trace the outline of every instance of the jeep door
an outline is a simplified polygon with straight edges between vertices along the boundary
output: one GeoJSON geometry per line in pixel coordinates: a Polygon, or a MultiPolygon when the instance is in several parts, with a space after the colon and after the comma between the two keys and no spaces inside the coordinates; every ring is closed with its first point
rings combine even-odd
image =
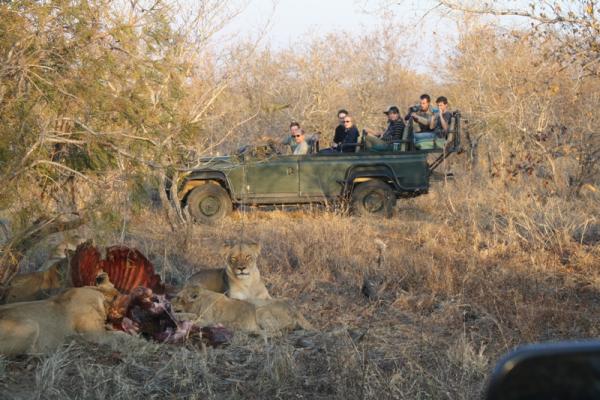
{"type": "Polygon", "coordinates": [[[255,203],[288,203],[297,201],[299,187],[298,168],[298,158],[302,156],[287,155],[270,157],[268,160],[248,160],[245,165],[246,171],[246,180],[248,197],[255,203]]]}
{"type": "Polygon", "coordinates": [[[300,196],[307,200],[322,200],[326,198],[332,198],[340,195],[342,191],[346,170],[352,165],[352,156],[320,154],[306,156],[299,160],[300,190],[300,196]]]}

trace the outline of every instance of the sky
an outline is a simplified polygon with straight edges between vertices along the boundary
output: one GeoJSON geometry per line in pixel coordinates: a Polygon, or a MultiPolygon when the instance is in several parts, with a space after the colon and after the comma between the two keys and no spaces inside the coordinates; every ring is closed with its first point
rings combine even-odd
{"type": "MultiPolygon", "coordinates": [[[[291,44],[297,43],[302,37],[310,36],[321,36],[327,33],[342,30],[346,30],[359,32],[370,29],[383,21],[383,13],[396,13],[396,20],[400,23],[413,21],[421,27],[426,24],[428,29],[436,29],[436,23],[440,20],[439,16],[432,16],[424,21],[420,21],[420,17],[434,6],[435,2],[431,0],[406,0],[399,2],[391,2],[392,6],[387,12],[381,8],[381,2],[374,0],[249,0],[245,9],[231,24],[227,30],[231,32],[238,32],[243,35],[257,34],[267,26],[264,42],[274,48],[286,47],[291,44]]],[[[443,28],[448,25],[440,24],[437,29],[443,28]]]]}
{"type": "MultiPolygon", "coordinates": [[[[259,37],[262,46],[274,49],[292,48],[308,38],[323,37],[328,33],[342,30],[359,33],[375,29],[383,24],[392,21],[406,30],[398,40],[404,43],[419,43],[418,47],[422,53],[418,58],[419,64],[410,63],[413,70],[423,73],[432,73],[439,69],[440,60],[453,53],[459,37],[457,19],[451,14],[439,7],[436,0],[229,0],[229,4],[236,5],[245,3],[243,11],[233,19],[220,34],[230,39],[240,37],[253,40],[259,37]]],[[[494,6],[502,8],[526,8],[529,0],[495,0],[494,6]]],[[[501,25],[519,25],[518,19],[503,16],[501,25]]]]}
{"type": "Polygon", "coordinates": [[[433,43],[440,38],[439,34],[457,38],[454,22],[434,11],[428,13],[436,4],[434,0],[407,0],[387,1],[388,7],[381,7],[387,0],[245,0],[247,3],[242,13],[235,18],[226,28],[222,34],[231,37],[240,36],[250,38],[262,37],[261,42],[263,46],[275,49],[292,47],[308,37],[321,37],[331,32],[346,31],[359,33],[375,29],[390,18],[403,26],[407,26],[408,33],[398,40],[408,41],[425,40],[420,44],[430,56],[421,58],[423,65],[417,65],[413,68],[420,72],[426,72],[431,65],[437,65],[436,55],[428,51],[435,48],[441,52],[448,51],[452,45],[441,49],[433,43]]]}

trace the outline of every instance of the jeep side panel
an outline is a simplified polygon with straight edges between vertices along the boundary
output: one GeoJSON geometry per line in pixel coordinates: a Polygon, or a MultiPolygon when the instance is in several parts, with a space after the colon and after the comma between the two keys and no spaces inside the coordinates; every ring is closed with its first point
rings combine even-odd
{"type": "Polygon", "coordinates": [[[299,187],[298,174],[298,159],[300,156],[287,155],[270,157],[268,160],[254,160],[250,159],[245,162],[244,166],[246,174],[246,181],[247,197],[253,199],[260,203],[262,198],[270,200],[279,198],[283,199],[297,196],[299,187]]]}
{"type": "Polygon", "coordinates": [[[359,153],[350,155],[338,154],[328,154],[307,156],[299,161],[300,187],[300,195],[307,197],[333,197],[338,196],[342,193],[345,183],[359,177],[379,177],[383,176],[390,177],[397,192],[409,192],[427,189],[428,184],[426,154],[396,153],[389,154],[375,153],[359,153]]]}
{"type": "Polygon", "coordinates": [[[300,186],[299,191],[301,196],[306,197],[333,197],[338,196],[342,193],[344,178],[347,170],[353,163],[352,157],[342,156],[327,156],[318,154],[316,155],[308,155],[299,160],[299,164],[300,186]]]}

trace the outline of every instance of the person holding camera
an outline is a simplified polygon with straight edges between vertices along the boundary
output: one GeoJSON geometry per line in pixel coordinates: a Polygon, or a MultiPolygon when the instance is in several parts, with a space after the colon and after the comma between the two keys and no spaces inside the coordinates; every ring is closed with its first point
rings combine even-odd
{"type": "Polygon", "coordinates": [[[405,117],[405,121],[409,121],[411,117],[415,124],[414,123],[415,132],[429,132],[433,130],[435,121],[434,118],[434,114],[430,104],[431,100],[430,96],[427,94],[422,94],[420,97],[420,103],[409,108],[409,112],[405,117]]]}
{"type": "Polygon", "coordinates": [[[387,111],[384,111],[388,118],[388,127],[384,132],[376,133],[369,129],[364,129],[368,134],[365,138],[365,145],[367,150],[378,151],[391,151],[393,148],[392,141],[397,140],[401,140],[404,131],[405,125],[400,116],[400,112],[397,106],[390,106],[387,111]]]}
{"type": "Polygon", "coordinates": [[[438,107],[438,109],[434,116],[434,131],[439,139],[440,138],[447,139],[449,133],[452,116],[452,113],[448,109],[448,101],[446,97],[441,96],[436,99],[436,103],[438,107]]]}

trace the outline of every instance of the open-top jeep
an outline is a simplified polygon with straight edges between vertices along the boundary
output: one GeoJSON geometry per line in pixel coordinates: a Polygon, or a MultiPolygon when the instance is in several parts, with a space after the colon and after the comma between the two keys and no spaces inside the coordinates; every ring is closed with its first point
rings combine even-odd
{"type": "Polygon", "coordinates": [[[202,158],[199,167],[186,171],[177,181],[175,195],[183,207],[187,207],[192,217],[199,222],[212,222],[227,216],[236,205],[277,205],[322,202],[348,201],[354,213],[391,216],[397,199],[427,193],[431,174],[447,156],[459,149],[461,128],[460,113],[454,112],[448,141],[434,138],[424,143],[414,139],[412,119],[408,123],[408,140],[393,142],[388,151],[378,152],[366,150],[364,136],[356,144],[349,144],[356,148],[356,152],[342,152],[320,151],[318,140],[311,141],[311,151],[306,155],[283,155],[278,153],[273,145],[244,148],[233,156],[202,158]],[[433,160],[430,164],[428,158],[433,160]]]}

